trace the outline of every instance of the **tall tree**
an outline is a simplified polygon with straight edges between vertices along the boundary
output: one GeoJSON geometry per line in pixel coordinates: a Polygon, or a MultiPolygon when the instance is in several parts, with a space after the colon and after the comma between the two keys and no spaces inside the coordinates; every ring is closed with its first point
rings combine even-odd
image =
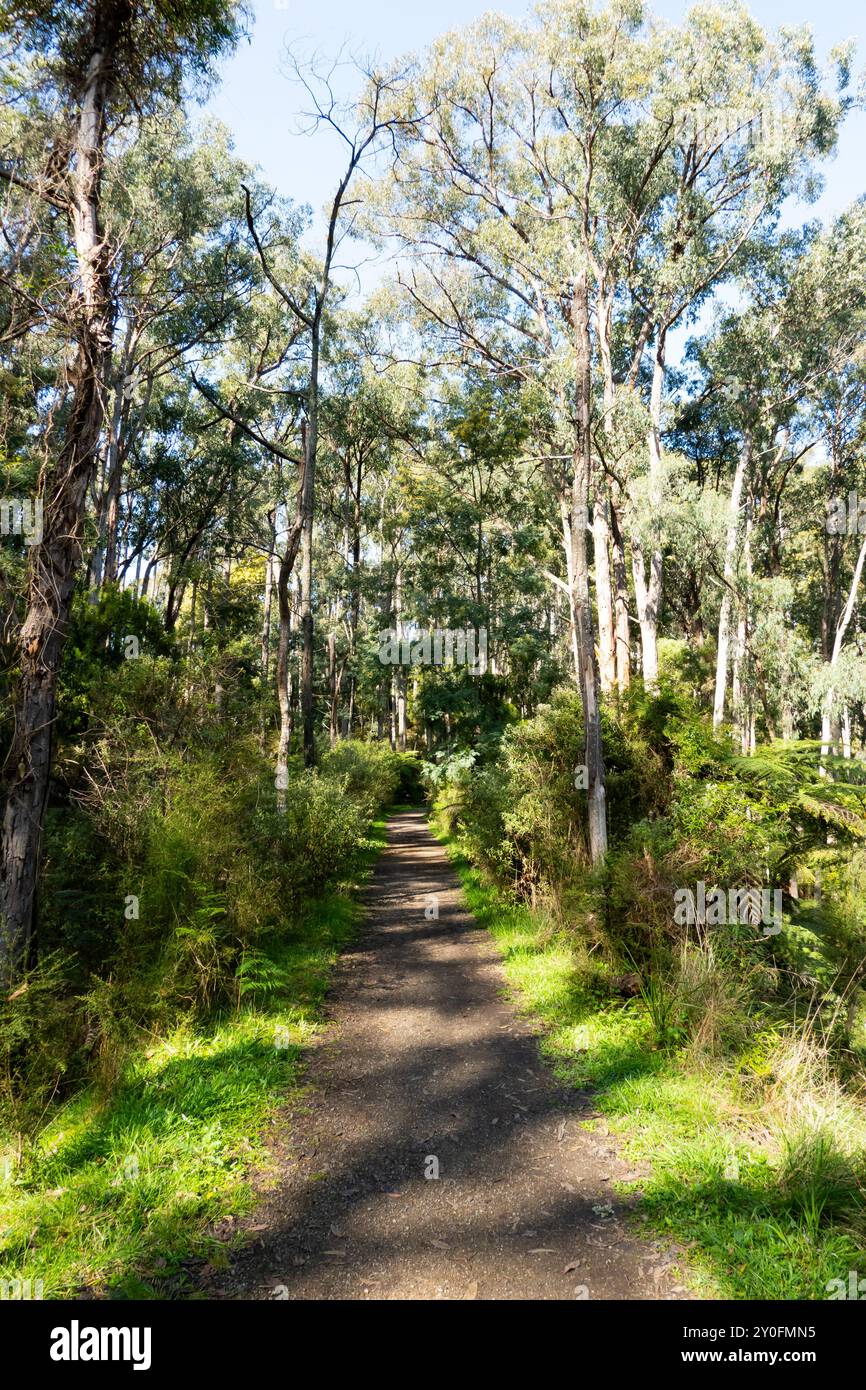
{"type": "Polygon", "coordinates": [[[27,171],[7,161],[0,169],[0,177],[41,208],[33,216],[59,212],[58,228],[68,239],[70,259],[66,308],[70,355],[58,381],[58,393],[67,396],[58,443],[39,480],[43,512],[42,538],[31,550],[27,609],[18,636],[20,671],[17,683],[15,733],[5,766],[5,801],[0,839],[0,972],[12,977],[30,954],[41,832],[49,783],[58,673],[82,551],[82,527],[87,494],[95,471],[106,414],[116,314],[112,275],[113,248],[104,231],[103,176],[111,140],[169,99],[178,100],[186,75],[208,77],[213,61],[233,45],[239,34],[239,10],[232,0],[187,0],[172,7],[170,18],[158,4],[131,5],[130,0],[92,0],[85,4],[7,5],[4,15],[22,60],[36,49],[41,59],[30,67],[45,122],[47,154],[41,167],[27,171]]]}

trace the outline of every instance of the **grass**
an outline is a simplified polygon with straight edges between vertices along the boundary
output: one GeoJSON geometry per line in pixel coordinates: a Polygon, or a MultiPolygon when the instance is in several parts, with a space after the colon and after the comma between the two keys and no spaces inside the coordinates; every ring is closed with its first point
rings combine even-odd
{"type": "MultiPolygon", "coordinates": [[[[0,1189],[0,1280],[30,1280],[31,1297],[62,1298],[87,1290],[119,1300],[195,1296],[194,1272],[203,1259],[216,1267],[226,1264],[236,1218],[255,1205],[252,1175],[267,1171],[267,1126],[284,1102],[302,1093],[304,1049],[321,1026],[323,1002],[331,968],[355,926],[358,906],[348,888],[312,904],[303,922],[281,937],[271,953],[286,982],[279,994],[215,1018],[209,1025],[187,1025],[141,1050],[108,1100],[81,1093],[56,1113],[24,1163],[0,1189]]],[[[359,877],[367,876],[384,843],[384,817],[373,824],[359,877]]]]}
{"type": "MultiPolygon", "coordinates": [[[[645,1000],[614,1001],[593,985],[575,937],[553,930],[540,915],[506,900],[464,856],[457,842],[434,824],[459,874],[469,909],[491,933],[502,957],[509,988],[519,1008],[542,1024],[541,1050],[561,1081],[593,1091],[594,1104],[620,1142],[625,1158],[647,1176],[623,1188],[641,1193],[635,1218],[683,1250],[681,1266],[697,1295],[710,1298],[793,1300],[828,1299],[832,1280],[847,1281],[849,1269],[866,1273],[864,1221],[866,1123],[854,1103],[839,1102],[824,1123],[777,1122],[761,1105],[753,1061],[746,1055],[719,1063],[701,1062],[686,1051],[657,1048],[645,1000]]],[[[809,1089],[805,1062],[793,1082],[809,1089]]]]}

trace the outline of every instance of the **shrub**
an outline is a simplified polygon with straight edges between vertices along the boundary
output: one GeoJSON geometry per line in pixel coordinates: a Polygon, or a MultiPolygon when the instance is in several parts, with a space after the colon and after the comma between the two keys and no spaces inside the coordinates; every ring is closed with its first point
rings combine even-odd
{"type": "Polygon", "coordinates": [[[412,755],[395,753],[386,743],[346,740],[324,755],[321,761],[322,777],[339,783],[347,796],[353,800],[369,818],[394,801],[408,773],[408,764],[415,761],[412,755]]]}
{"type": "MultiPolygon", "coordinates": [[[[510,727],[484,761],[476,762],[471,754],[458,752],[427,773],[441,794],[438,806],[452,815],[471,854],[501,882],[509,882],[518,894],[534,902],[547,898],[560,912],[581,889],[588,869],[587,829],[584,798],[575,785],[576,771],[585,756],[580,694],[569,688],[556,693],[550,705],[543,707],[535,718],[510,727]]],[[[654,809],[665,779],[662,759],[638,731],[630,730],[606,714],[604,720],[609,818],[612,841],[622,836],[631,820],[654,809]]]]}
{"type": "Polygon", "coordinates": [[[7,997],[0,996],[0,1124],[6,1133],[17,1137],[19,1146],[40,1129],[52,1104],[62,1092],[70,1068],[79,1074],[87,1042],[80,1008],[65,986],[69,966],[58,953],[49,953],[27,973],[7,997]]]}

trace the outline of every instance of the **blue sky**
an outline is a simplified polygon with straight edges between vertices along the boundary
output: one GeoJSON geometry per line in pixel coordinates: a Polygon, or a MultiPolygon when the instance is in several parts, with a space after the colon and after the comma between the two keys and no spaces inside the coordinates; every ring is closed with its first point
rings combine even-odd
{"type": "MultiPolygon", "coordinates": [[[[295,119],[301,101],[297,91],[280,72],[281,57],[287,38],[332,56],[347,42],[354,50],[392,57],[422,47],[440,32],[468,22],[491,9],[519,17],[531,8],[522,0],[439,0],[433,5],[420,0],[257,0],[252,37],[223,68],[223,82],[207,106],[234,132],[238,155],[261,166],[267,178],[285,195],[319,210],[328,199],[339,174],[342,156],[337,139],[321,134],[312,139],[296,133],[295,119]]],[[[750,10],[770,30],[782,24],[810,22],[820,54],[851,35],[860,39],[858,69],[866,64],[866,13],[861,0],[752,0],[750,10]]],[[[836,159],[826,167],[826,192],[812,214],[833,215],[866,188],[863,151],[866,146],[866,113],[855,113],[846,125],[836,159]]],[[[654,11],[672,21],[680,20],[691,6],[683,0],[655,0],[654,11]]]]}
{"type": "MultiPolygon", "coordinates": [[[[345,46],[361,54],[375,52],[385,59],[423,48],[436,34],[469,22],[491,9],[517,17],[528,14],[532,6],[525,0],[439,0],[433,5],[420,0],[257,0],[251,37],[223,67],[223,80],[206,107],[232,130],[238,155],[258,166],[283,196],[311,205],[317,215],[329,200],[342,170],[345,153],[338,138],[322,130],[313,138],[297,133],[297,119],[303,97],[279,70],[287,41],[332,57],[345,46]]],[[[813,30],[819,55],[822,59],[833,46],[850,36],[858,40],[857,72],[866,66],[866,11],[861,0],[751,0],[750,11],[770,31],[782,25],[809,23],[813,30]]],[[[852,115],[844,127],[835,158],[824,166],[825,189],[818,202],[807,207],[790,206],[784,221],[795,224],[817,216],[827,220],[866,190],[866,112],[852,115]]],[[[675,23],[691,8],[691,0],[656,0],[654,12],[675,23]]],[[[365,287],[373,285],[378,272],[371,265],[362,273],[365,287]]],[[[683,342],[670,343],[674,355],[678,355],[683,342]]],[[[692,328],[677,335],[684,342],[692,328]]]]}

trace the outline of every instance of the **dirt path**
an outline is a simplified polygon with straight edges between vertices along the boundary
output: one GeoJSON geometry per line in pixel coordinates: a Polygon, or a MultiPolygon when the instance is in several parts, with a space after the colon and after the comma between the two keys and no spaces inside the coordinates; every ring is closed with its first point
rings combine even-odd
{"type": "Polygon", "coordinates": [[[542,1063],[530,1028],[502,998],[503,975],[492,942],[465,909],[455,873],[419,810],[395,816],[389,824],[389,844],[365,893],[367,916],[362,935],[339,964],[329,1002],[333,1023],[312,1056],[307,1105],[281,1122],[275,1151],[285,1176],[248,1224],[258,1237],[207,1289],[210,1297],[316,1299],[590,1299],[687,1297],[670,1272],[668,1256],[626,1231],[610,1182],[628,1171],[603,1135],[589,1134],[580,1126],[593,1112],[587,1098],[558,1087],[542,1063]],[[437,894],[439,920],[424,917],[430,894],[437,894]]]}

